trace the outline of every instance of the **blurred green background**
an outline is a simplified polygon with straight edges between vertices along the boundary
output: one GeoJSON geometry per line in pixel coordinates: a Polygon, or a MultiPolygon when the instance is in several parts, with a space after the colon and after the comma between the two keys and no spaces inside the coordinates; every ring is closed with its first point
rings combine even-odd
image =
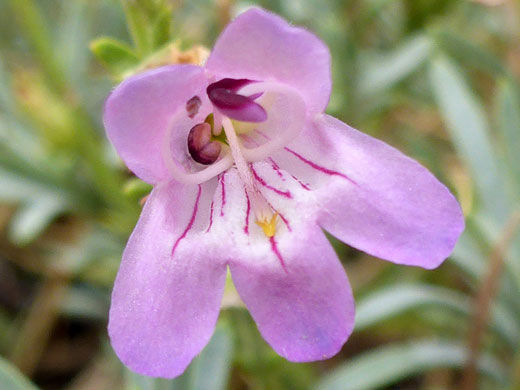
{"type": "Polygon", "coordinates": [[[520,10],[520,2],[512,0],[269,0],[253,2],[226,0],[0,0],[0,355],[0,389],[149,390],[242,390],[497,389],[520,390],[520,10]],[[349,274],[357,302],[356,330],[340,354],[328,361],[294,365],[277,356],[261,338],[253,321],[232,290],[226,292],[223,309],[213,340],[182,377],[172,381],[147,378],[131,373],[116,359],[107,340],[106,325],[111,288],[126,240],[139,216],[141,199],[151,190],[125,168],[106,139],[101,121],[103,102],[112,87],[131,74],[160,64],[200,60],[233,15],[256,3],[316,32],[330,47],[333,60],[333,93],[328,112],[365,132],[382,139],[423,163],[451,188],[461,202],[467,218],[467,228],[452,257],[434,272],[391,265],[332,240],[349,274]]]}

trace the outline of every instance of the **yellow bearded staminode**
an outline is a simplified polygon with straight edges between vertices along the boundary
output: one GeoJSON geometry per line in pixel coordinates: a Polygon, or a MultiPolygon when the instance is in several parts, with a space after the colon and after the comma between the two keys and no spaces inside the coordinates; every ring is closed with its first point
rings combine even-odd
{"type": "Polygon", "coordinates": [[[262,229],[265,235],[270,238],[274,236],[276,232],[276,219],[278,214],[276,213],[274,214],[273,214],[270,220],[265,219],[261,221],[256,220],[256,224],[260,226],[262,229]]]}

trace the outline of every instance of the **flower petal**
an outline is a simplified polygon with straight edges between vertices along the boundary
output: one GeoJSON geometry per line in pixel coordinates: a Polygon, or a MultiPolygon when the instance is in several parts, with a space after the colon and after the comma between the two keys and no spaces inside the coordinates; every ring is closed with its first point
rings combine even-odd
{"type": "Polygon", "coordinates": [[[247,161],[253,162],[265,160],[275,151],[281,148],[297,137],[306,124],[306,105],[301,96],[296,89],[280,83],[270,82],[262,82],[248,85],[242,89],[242,92],[248,95],[259,95],[258,102],[264,106],[268,111],[267,119],[264,122],[256,124],[247,124],[241,127],[249,127],[249,131],[242,131],[241,138],[245,141],[243,153],[247,161]]]}
{"type": "Polygon", "coordinates": [[[322,227],[344,242],[370,254],[400,264],[419,266],[430,269],[438,266],[451,252],[464,227],[463,214],[457,201],[445,186],[436,179],[427,169],[388,145],[356,130],[331,116],[323,115],[296,140],[274,158],[281,166],[308,183],[319,195],[322,211],[318,220],[322,227]]]}
{"type": "Polygon", "coordinates": [[[195,96],[205,96],[205,89],[207,82],[203,68],[191,65],[177,65],[163,67],[139,74],[126,80],[117,87],[108,98],[105,107],[104,122],[108,137],[125,163],[137,176],[146,181],[153,184],[168,177],[168,172],[162,158],[161,147],[165,131],[170,124],[170,120],[179,109],[186,109],[187,102],[195,96]]]}
{"type": "Polygon", "coordinates": [[[239,294],[255,320],[262,335],[277,353],[291,361],[302,362],[326,359],[336,354],[341,348],[351,333],[354,325],[354,305],[352,293],[345,272],[329,242],[317,225],[296,226],[293,231],[275,235],[270,239],[264,237],[265,244],[258,249],[242,251],[241,257],[229,265],[235,285],[239,294]]]}
{"type": "Polygon", "coordinates": [[[260,81],[276,81],[290,85],[300,91],[310,112],[315,113],[322,112],[327,106],[331,89],[330,56],[328,49],[315,35],[301,28],[294,27],[278,16],[258,8],[252,8],[239,16],[226,28],[217,41],[206,65],[207,69],[216,75],[238,79],[242,78],[260,81]]]}
{"type": "Polygon", "coordinates": [[[215,181],[201,186],[183,186],[179,184],[162,185],[154,189],[147,202],[137,225],[128,242],[113,290],[109,321],[109,333],[112,345],[120,359],[134,371],[146,375],[172,378],[182,373],[193,357],[201,351],[211,337],[217,318],[225,281],[226,267],[211,248],[199,238],[207,226],[209,215],[209,201],[215,191],[215,181]]]}
{"type": "Polygon", "coordinates": [[[225,202],[221,202],[223,197],[217,190],[215,204],[215,217],[212,230],[223,232],[229,245],[229,265],[236,288],[256,322],[262,335],[278,354],[292,361],[303,362],[329,358],[339,351],[352,331],[354,323],[354,304],[352,294],[346,274],[332,247],[311,215],[299,209],[297,202],[298,192],[306,190],[282,171],[284,181],[268,163],[255,163],[255,175],[270,204],[280,213],[275,236],[269,239],[255,222],[251,204],[235,169],[230,169],[225,175],[225,202]]]}

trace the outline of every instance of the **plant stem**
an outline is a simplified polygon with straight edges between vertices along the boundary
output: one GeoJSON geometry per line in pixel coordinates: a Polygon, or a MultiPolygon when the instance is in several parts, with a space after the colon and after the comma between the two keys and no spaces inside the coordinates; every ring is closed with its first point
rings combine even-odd
{"type": "Polygon", "coordinates": [[[58,318],[60,303],[66,294],[68,285],[68,278],[61,275],[49,275],[43,282],[30,308],[21,330],[18,335],[16,344],[12,353],[10,359],[25,375],[30,376],[35,371],[49,339],[53,328],[58,318]]]}
{"type": "Polygon", "coordinates": [[[468,341],[468,358],[465,369],[463,379],[463,390],[476,390],[478,383],[477,364],[481,342],[488,325],[489,315],[493,301],[499,287],[499,282],[504,266],[504,258],[517,232],[520,225],[520,211],[516,210],[510,217],[497,242],[490,254],[488,270],[475,297],[474,306],[474,313],[471,319],[472,328],[470,329],[468,341]]]}

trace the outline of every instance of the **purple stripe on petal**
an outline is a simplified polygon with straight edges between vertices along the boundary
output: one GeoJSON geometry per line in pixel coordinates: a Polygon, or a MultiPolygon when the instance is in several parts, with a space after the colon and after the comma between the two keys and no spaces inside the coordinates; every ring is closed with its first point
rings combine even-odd
{"type": "Polygon", "coordinates": [[[282,267],[285,273],[287,274],[287,270],[284,259],[283,258],[279,250],[275,239],[273,235],[272,237],[270,237],[271,250],[279,260],[282,267]]]}
{"type": "Polygon", "coordinates": [[[251,205],[249,196],[246,190],[244,189],[245,194],[247,201],[247,205],[245,221],[244,231],[248,236],[249,234],[249,218],[251,209],[251,205]]]}
{"type": "Polygon", "coordinates": [[[289,231],[290,231],[291,233],[292,229],[287,218],[280,212],[275,209],[275,211],[282,220],[286,226],[288,230],[289,231]]]}
{"type": "Polygon", "coordinates": [[[296,176],[292,175],[290,176],[299,183],[301,187],[307,191],[309,191],[312,189],[309,186],[304,183],[299,179],[296,176]]]}
{"type": "Polygon", "coordinates": [[[293,197],[290,191],[286,190],[286,191],[281,190],[269,184],[261,177],[258,174],[254,168],[252,164],[250,166],[253,177],[263,186],[271,190],[277,194],[286,198],[290,199],[294,198],[293,197]]]}
{"type": "Polygon", "coordinates": [[[267,118],[267,114],[264,108],[254,101],[262,94],[255,94],[249,97],[236,93],[239,89],[248,84],[254,82],[247,79],[223,79],[219,81],[211,84],[207,88],[207,93],[210,100],[215,107],[225,115],[232,119],[249,122],[264,122],[267,118]]]}
{"type": "Polygon", "coordinates": [[[282,180],[283,181],[285,181],[285,179],[281,170],[277,163],[271,158],[268,158],[269,162],[270,162],[273,169],[282,180]]]}
{"type": "Polygon", "coordinates": [[[223,173],[220,179],[221,189],[221,194],[222,200],[220,212],[220,216],[224,216],[224,207],[226,203],[226,199],[225,182],[225,173],[223,173]]]}
{"type": "Polygon", "coordinates": [[[269,202],[267,202],[269,206],[280,218],[286,226],[289,232],[293,231],[288,220],[284,215],[269,202]]]}
{"type": "Polygon", "coordinates": [[[334,171],[319,165],[304,157],[298,153],[293,150],[288,148],[289,147],[285,147],[284,149],[312,168],[325,174],[332,176],[338,176],[343,178],[355,185],[358,183],[344,174],[336,171],[334,171]]]}
{"type": "Polygon", "coordinates": [[[209,232],[212,226],[213,222],[213,218],[214,204],[214,200],[212,200],[210,207],[210,212],[209,223],[208,227],[206,231],[206,233],[209,232]]]}
{"type": "Polygon", "coordinates": [[[195,203],[193,211],[193,213],[187,226],[183,233],[179,236],[174,245],[172,249],[171,255],[173,258],[173,256],[178,245],[181,240],[186,237],[187,234],[192,227],[197,214],[199,202],[201,196],[202,188],[200,184],[199,184],[198,188],[198,192],[195,203]]]}

